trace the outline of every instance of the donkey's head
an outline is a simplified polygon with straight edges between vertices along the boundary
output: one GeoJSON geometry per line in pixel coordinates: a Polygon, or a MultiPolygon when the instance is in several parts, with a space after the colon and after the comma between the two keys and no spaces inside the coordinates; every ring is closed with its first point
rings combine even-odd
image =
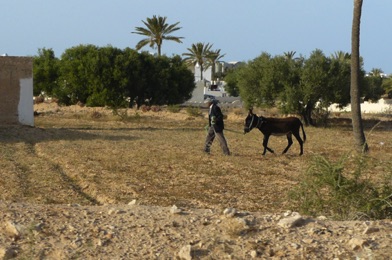
{"type": "Polygon", "coordinates": [[[253,114],[252,109],[249,109],[248,115],[245,120],[244,127],[244,134],[245,134],[251,131],[257,124],[257,115],[255,114],[253,114]]]}

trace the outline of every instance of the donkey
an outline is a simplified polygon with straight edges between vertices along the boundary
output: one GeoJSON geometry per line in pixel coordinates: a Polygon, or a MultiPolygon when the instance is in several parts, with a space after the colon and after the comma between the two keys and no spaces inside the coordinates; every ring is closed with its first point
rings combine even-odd
{"type": "Polygon", "coordinates": [[[245,120],[244,133],[245,134],[249,132],[254,128],[258,128],[262,132],[264,136],[263,143],[264,150],[262,155],[265,155],[267,150],[272,153],[275,153],[272,149],[267,146],[270,135],[287,135],[288,144],[282,153],[283,154],[287,152],[290,147],[293,143],[292,139],[292,135],[294,135],[298,142],[300,146],[300,155],[304,154],[303,153],[303,144],[306,140],[306,135],[303,126],[302,122],[298,118],[294,117],[280,118],[266,118],[261,116],[259,117],[255,114],[253,114],[252,109],[249,109],[249,113],[245,120]],[[304,140],[301,139],[300,134],[300,128],[302,128],[302,132],[304,140]]]}

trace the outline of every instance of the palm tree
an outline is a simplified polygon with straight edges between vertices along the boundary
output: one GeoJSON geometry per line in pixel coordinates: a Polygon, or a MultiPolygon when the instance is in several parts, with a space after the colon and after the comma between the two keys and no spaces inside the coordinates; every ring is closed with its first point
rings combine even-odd
{"type": "Polygon", "coordinates": [[[381,78],[383,73],[384,73],[382,69],[378,68],[372,68],[372,69],[369,74],[372,76],[376,77],[380,77],[381,78]]]}
{"type": "Polygon", "coordinates": [[[225,54],[220,54],[221,49],[218,49],[214,51],[210,51],[207,55],[207,60],[208,64],[206,68],[208,68],[210,65],[211,67],[211,80],[216,80],[215,76],[216,74],[216,64],[219,60],[225,56],[225,54]]]}
{"type": "Polygon", "coordinates": [[[351,62],[351,55],[349,53],[342,51],[337,51],[333,54],[331,54],[331,58],[334,60],[336,60],[342,63],[349,62],[351,62]]]}
{"type": "Polygon", "coordinates": [[[287,51],[289,52],[284,52],[284,56],[286,60],[293,60],[296,53],[295,51],[287,51]]]}
{"type": "Polygon", "coordinates": [[[142,35],[147,37],[138,42],[136,46],[136,50],[139,50],[148,44],[152,48],[157,47],[158,51],[158,56],[161,56],[161,48],[163,40],[169,40],[177,42],[182,43],[181,39],[184,37],[178,37],[169,35],[169,34],[182,28],[177,26],[179,22],[170,25],[166,23],[166,17],[156,16],[154,14],[153,18],[147,18],[147,21],[142,21],[147,28],[141,27],[135,27],[136,32],[131,32],[142,35]]]}
{"type": "Polygon", "coordinates": [[[207,68],[209,64],[208,61],[208,57],[211,52],[210,48],[211,49],[212,45],[209,43],[206,44],[204,43],[199,42],[195,44],[192,44],[192,47],[186,49],[190,52],[181,54],[187,57],[183,60],[187,63],[191,65],[196,66],[198,65],[200,67],[201,77],[201,81],[203,78],[203,71],[207,68]]]}
{"type": "Polygon", "coordinates": [[[360,41],[360,26],[362,6],[363,0],[354,0],[353,17],[352,27],[351,44],[351,83],[350,87],[352,116],[353,132],[357,150],[359,151],[366,152],[368,149],[368,147],[364,133],[361,115],[360,98],[360,88],[359,84],[360,80],[360,55],[359,51],[360,41]]]}

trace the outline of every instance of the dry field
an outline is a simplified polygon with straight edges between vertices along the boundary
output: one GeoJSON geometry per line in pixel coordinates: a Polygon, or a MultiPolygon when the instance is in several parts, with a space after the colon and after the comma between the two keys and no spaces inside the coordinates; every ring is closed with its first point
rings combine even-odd
{"type": "MultiPolygon", "coordinates": [[[[277,154],[268,153],[262,157],[262,135],[257,129],[246,135],[242,134],[245,111],[223,111],[228,115],[225,134],[232,153],[230,157],[223,156],[217,141],[213,145],[210,157],[202,152],[205,133],[204,127],[207,121],[204,110],[202,116],[194,118],[188,115],[185,110],[178,113],[128,111],[128,119],[122,121],[112,115],[112,111],[101,108],[81,108],[77,107],[59,108],[54,104],[36,105],[36,111],[44,112],[35,119],[36,127],[4,126],[0,127],[0,161],[1,165],[0,186],[2,191],[0,199],[8,201],[57,204],[76,203],[84,205],[120,204],[127,203],[135,199],[144,205],[170,206],[174,204],[184,207],[209,208],[233,207],[252,211],[271,212],[292,209],[285,198],[286,191],[295,186],[306,169],[309,161],[315,155],[322,155],[335,161],[352,149],[352,134],[349,120],[341,119],[334,127],[326,128],[306,127],[307,140],[304,147],[304,156],[298,156],[299,147],[296,141],[285,156],[280,154],[288,142],[285,137],[271,137],[269,145],[277,154]],[[98,118],[93,118],[94,113],[102,116],[98,118]]],[[[368,157],[374,158],[375,166],[369,168],[375,176],[388,168],[383,167],[383,162],[389,162],[392,149],[390,134],[392,127],[392,121],[384,121],[367,135],[371,150],[368,157]]],[[[376,120],[368,120],[366,125],[368,134],[370,126],[377,124],[376,120]]]]}
{"type": "MultiPolygon", "coordinates": [[[[165,111],[149,112],[129,110],[125,121],[112,115],[112,111],[104,108],[59,107],[55,104],[37,104],[34,109],[41,114],[35,118],[35,127],[0,126],[0,201],[11,203],[62,205],[100,206],[105,205],[125,205],[134,200],[141,205],[167,207],[175,206],[185,209],[208,209],[221,211],[229,207],[262,214],[279,214],[288,210],[296,211],[287,199],[287,192],[299,182],[314,155],[321,155],[331,160],[337,160],[345,154],[352,153],[352,135],[350,121],[342,116],[334,118],[328,128],[305,127],[307,137],[303,156],[299,156],[299,147],[296,140],[286,155],[280,155],[288,141],[283,137],[271,137],[269,145],[277,153],[262,155],[262,135],[257,129],[243,136],[243,121],[247,113],[238,109],[223,111],[227,116],[225,134],[233,156],[223,156],[218,143],[213,143],[211,155],[203,154],[206,120],[206,111],[202,110],[202,115],[197,117],[189,116],[184,109],[177,113],[165,111]]],[[[370,146],[369,156],[371,165],[366,170],[369,175],[376,177],[391,171],[392,140],[391,136],[392,120],[385,119],[373,129],[379,119],[371,116],[365,122],[367,138],[370,146]]],[[[266,113],[259,110],[257,114],[266,113]]]]}

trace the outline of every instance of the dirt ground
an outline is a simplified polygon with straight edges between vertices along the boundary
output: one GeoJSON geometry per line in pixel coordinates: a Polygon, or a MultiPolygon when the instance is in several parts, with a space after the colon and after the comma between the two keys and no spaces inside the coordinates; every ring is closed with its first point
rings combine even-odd
{"type": "MultiPolygon", "coordinates": [[[[202,137],[205,133],[195,127],[205,124],[205,118],[193,119],[185,113],[147,112],[153,123],[124,123],[107,120],[101,122],[98,117],[111,112],[100,108],[60,107],[55,103],[34,105],[38,115],[35,128],[1,126],[0,183],[2,190],[0,201],[0,259],[389,259],[392,254],[392,220],[364,221],[333,221],[324,216],[303,216],[291,210],[283,198],[284,191],[296,183],[304,168],[303,161],[314,153],[329,154],[331,148],[324,142],[322,147],[311,139],[313,129],[307,129],[309,140],[305,147],[305,155],[300,158],[295,145],[288,156],[274,156],[270,154],[260,160],[260,148],[255,155],[256,144],[248,144],[253,137],[260,137],[258,133],[245,138],[239,135],[244,114],[232,113],[228,116],[229,125],[226,134],[233,152],[232,158],[221,156],[216,144],[209,158],[200,151],[191,153],[180,149],[175,138],[163,133],[176,131],[169,125],[158,129],[155,122],[175,120],[177,129],[180,122],[184,135],[178,133],[183,143],[201,145],[192,138],[185,140],[190,133],[202,137]],[[154,139],[157,144],[137,153],[119,151],[106,146],[113,143],[123,150],[145,146],[148,138],[154,139]],[[210,169],[217,169],[217,164],[221,165],[222,171],[211,176],[210,169]],[[98,118],[92,123],[84,117],[87,113],[98,118]],[[129,165],[132,161],[135,176],[130,176],[129,165]],[[68,139],[59,136],[59,132],[66,134],[68,139]],[[205,194],[196,193],[203,187],[205,194]],[[112,163],[114,157],[123,159],[112,163]],[[162,155],[161,150],[172,151],[162,155]],[[196,165],[193,160],[201,161],[200,165],[196,165]],[[171,140],[159,140],[159,136],[171,140]],[[76,119],[78,125],[72,125],[76,119]],[[268,166],[277,165],[276,169],[268,166]]],[[[378,152],[375,156],[387,158],[392,146],[383,133],[372,133],[372,147],[378,152]]],[[[285,146],[285,139],[271,143],[280,150],[285,146]]],[[[324,132],[325,138],[336,135],[334,129],[324,132]]],[[[139,118],[138,113],[132,112],[132,117],[139,118]]]]}

